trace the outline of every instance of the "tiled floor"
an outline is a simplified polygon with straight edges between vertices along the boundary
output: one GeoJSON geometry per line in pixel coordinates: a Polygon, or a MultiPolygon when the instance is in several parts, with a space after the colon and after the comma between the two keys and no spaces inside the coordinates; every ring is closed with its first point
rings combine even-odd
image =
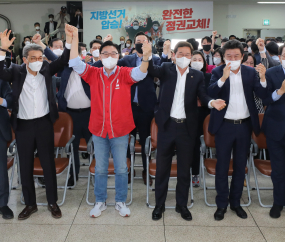
{"type": "MultiPolygon", "coordinates": [[[[226,213],[224,220],[218,222],[214,220],[213,215],[216,208],[206,206],[204,200],[204,194],[202,188],[194,188],[194,205],[191,211],[193,217],[192,221],[188,222],[184,220],[172,209],[167,209],[162,220],[156,221],[152,221],[151,216],[152,210],[146,206],[146,188],[143,184],[142,180],[134,179],[134,192],[133,203],[130,207],[132,215],[128,218],[122,218],[114,208],[110,206],[107,210],[102,213],[101,217],[95,219],[89,217],[89,212],[92,207],[86,204],[86,196],[87,178],[80,178],[80,179],[75,189],[67,191],[66,202],[61,208],[64,216],[60,219],[53,219],[48,211],[46,207],[39,207],[39,211],[23,222],[16,219],[18,215],[24,207],[20,202],[21,190],[12,190],[9,205],[15,214],[15,219],[7,221],[0,218],[0,242],[43,242],[48,241],[57,242],[72,241],[76,242],[95,241],[105,242],[122,241],[126,242],[130,241],[157,242],[167,241],[171,242],[176,241],[226,242],[231,241],[237,242],[242,241],[260,242],[264,241],[281,242],[285,242],[285,217],[284,213],[279,219],[271,219],[269,216],[269,209],[260,207],[258,200],[256,191],[251,191],[252,199],[251,207],[245,208],[248,214],[248,218],[244,220],[239,218],[230,210],[226,213]]],[[[264,203],[272,204],[272,191],[262,191],[264,203]]],[[[45,202],[45,190],[42,188],[36,188],[38,202],[45,202]]],[[[167,205],[175,205],[175,193],[170,191],[167,200],[167,205]]],[[[208,190],[208,201],[214,204],[215,194],[215,190],[208,190]]],[[[262,185],[269,186],[272,184],[270,179],[259,176],[262,185]]],[[[108,201],[114,201],[114,189],[108,192],[108,201]]],[[[88,170],[87,166],[81,166],[81,175],[87,175],[88,170]]],[[[214,178],[208,178],[208,183],[213,186],[214,182],[214,178]]],[[[247,202],[247,195],[244,190],[243,197],[243,202],[247,202]]],[[[136,174],[141,176],[141,168],[136,168],[136,174]]],[[[175,181],[170,181],[170,187],[175,188],[175,181]]],[[[109,178],[109,183],[114,185],[114,178],[109,178]]],[[[154,195],[151,191],[151,198],[153,204],[154,202],[154,195]]],[[[94,200],[93,191],[90,191],[91,199],[94,200]]],[[[59,178],[58,182],[63,184],[63,178],[59,178]]],[[[251,186],[255,185],[252,177],[251,186]]],[[[59,191],[60,200],[63,192],[59,191]]]]}

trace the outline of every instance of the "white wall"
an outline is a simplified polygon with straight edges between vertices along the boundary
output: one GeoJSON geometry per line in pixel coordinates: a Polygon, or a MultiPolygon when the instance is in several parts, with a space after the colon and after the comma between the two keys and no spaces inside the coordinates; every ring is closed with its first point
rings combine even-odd
{"type": "Polygon", "coordinates": [[[232,34],[234,34],[239,37],[243,37],[243,29],[284,29],[285,15],[285,5],[265,5],[261,4],[251,5],[222,5],[214,4],[214,29],[217,29],[218,33],[221,33],[223,37],[227,37],[232,34]],[[270,19],[270,26],[262,26],[263,19],[270,19]]]}
{"type": "MultiPolygon", "coordinates": [[[[34,23],[38,21],[41,25],[41,30],[45,29],[44,28],[44,24],[48,21],[48,14],[52,14],[56,15],[60,10],[61,6],[66,6],[66,2],[62,2],[58,1],[57,3],[40,3],[36,2],[31,4],[0,4],[0,13],[5,16],[9,18],[11,23],[13,32],[20,34],[21,42],[23,37],[31,34],[34,29],[34,23]]],[[[4,31],[7,27],[6,22],[0,18],[0,31],[4,31]]]]}

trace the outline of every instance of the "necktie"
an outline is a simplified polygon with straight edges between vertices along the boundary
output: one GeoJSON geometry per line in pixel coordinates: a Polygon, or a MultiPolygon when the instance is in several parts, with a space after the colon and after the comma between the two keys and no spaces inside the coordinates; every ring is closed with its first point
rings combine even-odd
{"type": "Polygon", "coordinates": [[[206,61],[209,66],[209,55],[206,56],[206,61]]]}

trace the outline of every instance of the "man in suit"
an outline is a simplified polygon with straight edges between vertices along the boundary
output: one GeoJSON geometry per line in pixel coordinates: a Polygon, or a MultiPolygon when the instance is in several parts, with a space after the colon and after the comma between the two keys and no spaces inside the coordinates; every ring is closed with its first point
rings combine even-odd
{"type": "Polygon", "coordinates": [[[101,40],[95,39],[91,41],[89,45],[90,47],[90,51],[89,51],[91,55],[90,57],[90,55],[86,55],[85,60],[84,58],[85,63],[92,64],[93,64],[99,60],[99,50],[101,46],[104,43],[101,40]]]}
{"type": "Polygon", "coordinates": [[[169,177],[170,175],[172,158],[175,147],[177,151],[177,171],[176,202],[176,212],[181,213],[181,217],[188,221],[192,220],[192,216],[187,207],[190,183],[190,169],[193,158],[196,136],[198,125],[198,116],[197,95],[202,104],[209,107],[214,107],[219,110],[224,108],[225,104],[223,100],[212,100],[206,93],[204,81],[204,76],[202,72],[189,68],[193,50],[192,45],[185,41],[181,41],[175,47],[174,52],[176,64],[170,62],[161,64],[163,66],[154,66],[152,60],[150,60],[148,72],[151,76],[159,78],[160,82],[160,94],[159,99],[155,113],[155,118],[158,128],[157,151],[155,189],[156,206],[152,214],[152,220],[159,220],[165,210],[165,202],[167,194],[169,177]]]}
{"type": "MultiPolygon", "coordinates": [[[[55,31],[57,26],[57,22],[52,21],[54,20],[54,16],[55,15],[51,14],[47,17],[49,17],[49,22],[47,22],[45,23],[44,32],[47,36],[48,35],[54,31],[55,31]]],[[[50,39],[58,38],[56,37],[57,35],[57,34],[51,37],[53,38],[50,39]]]]}
{"type": "MultiPolygon", "coordinates": [[[[20,66],[14,64],[10,69],[4,68],[4,60],[5,52],[9,47],[15,38],[9,40],[10,31],[5,30],[1,35],[0,68],[0,76],[5,81],[12,82],[13,96],[13,103],[11,119],[12,125],[15,132],[19,157],[22,189],[26,206],[23,211],[19,214],[18,219],[23,220],[29,218],[37,209],[36,199],[33,175],[34,159],[34,151],[37,149],[46,182],[46,192],[48,203],[48,209],[54,218],[60,218],[62,215],[57,203],[57,185],[54,155],[54,135],[53,124],[58,117],[58,112],[52,88],[52,76],[56,73],[68,63],[72,38],[72,32],[66,30],[67,42],[63,55],[55,61],[50,63],[43,61],[43,47],[35,44],[25,46],[23,52],[24,59],[24,64],[20,66]]],[[[37,34],[33,38],[34,40],[42,38],[37,34]]]]}
{"type": "Polygon", "coordinates": [[[262,125],[262,129],[266,135],[267,145],[269,151],[272,170],[271,177],[273,184],[273,195],[274,201],[273,206],[270,211],[270,216],[273,218],[279,218],[282,210],[285,205],[285,122],[284,124],[285,116],[285,80],[285,45],[281,45],[278,50],[278,54],[280,61],[281,65],[271,68],[266,71],[266,79],[270,93],[273,93],[268,98],[263,100],[263,104],[267,106],[264,117],[262,125]]]}
{"type": "Polygon", "coordinates": [[[121,36],[120,39],[120,44],[117,46],[119,46],[118,49],[119,53],[123,53],[122,50],[126,48],[127,48],[125,41],[125,37],[123,36],[121,36]]]}
{"type": "Polygon", "coordinates": [[[261,79],[259,79],[255,69],[241,64],[243,57],[244,49],[242,44],[236,40],[231,40],[226,43],[223,48],[223,56],[226,64],[213,69],[210,85],[208,89],[209,95],[214,98],[220,98],[226,101],[228,107],[220,112],[212,109],[209,126],[209,132],[215,135],[215,139],[217,159],[215,182],[217,194],[216,198],[217,210],[214,215],[215,220],[222,220],[227,210],[228,203],[230,203],[231,210],[235,211],[238,216],[244,219],[247,218],[247,213],[240,207],[240,200],[242,193],[245,175],[245,169],[247,162],[247,156],[249,151],[252,129],[257,135],[260,131],[260,128],[257,110],[254,99],[254,93],[261,98],[267,97],[268,93],[266,86],[265,74],[266,68],[261,64],[256,67],[261,79]],[[233,166],[234,170],[231,183],[230,194],[228,187],[228,173],[231,156],[233,150],[233,166]]]}
{"type": "MultiPolygon", "coordinates": [[[[142,155],[143,169],[142,176],[145,185],[146,183],[146,156],[144,150],[146,138],[150,135],[150,127],[154,114],[154,110],[157,100],[153,76],[147,75],[144,81],[136,83],[131,87],[131,92],[132,108],[133,116],[136,127],[132,132],[135,137],[138,129],[140,140],[140,144],[142,148],[142,155]]],[[[142,46],[144,41],[148,41],[148,37],[142,32],[136,34],[134,41],[138,52],[133,55],[128,55],[118,61],[118,66],[133,67],[140,66],[143,57],[142,50],[142,46]]],[[[161,65],[162,61],[159,57],[152,55],[152,60],[155,65],[161,65]]],[[[98,61],[93,64],[93,66],[98,67],[102,67],[102,62],[98,61]]],[[[112,36],[110,35],[103,40],[112,40],[112,36]]],[[[150,177],[150,185],[152,185],[152,180],[150,177]]]]}
{"type": "Polygon", "coordinates": [[[11,108],[13,103],[13,98],[11,89],[8,83],[3,81],[0,78],[0,213],[4,219],[11,219],[15,217],[12,211],[8,206],[9,190],[8,174],[7,167],[7,142],[11,141],[12,137],[11,130],[11,126],[9,120],[9,115],[6,108],[11,108]]]}

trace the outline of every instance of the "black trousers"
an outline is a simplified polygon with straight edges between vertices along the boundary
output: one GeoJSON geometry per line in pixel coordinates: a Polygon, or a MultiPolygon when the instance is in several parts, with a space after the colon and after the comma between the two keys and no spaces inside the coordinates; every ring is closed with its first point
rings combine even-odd
{"type": "Polygon", "coordinates": [[[201,143],[200,140],[200,136],[203,135],[203,125],[204,121],[208,114],[210,114],[210,109],[209,109],[205,107],[199,107],[198,110],[198,127],[196,141],[194,151],[194,156],[192,166],[192,175],[199,175],[200,169],[200,147],[201,143]]]}
{"type": "Polygon", "coordinates": [[[249,150],[252,131],[252,127],[250,119],[242,124],[237,124],[229,123],[224,121],[221,127],[218,131],[215,136],[216,151],[217,159],[215,182],[216,190],[217,191],[216,202],[218,208],[227,208],[229,201],[231,206],[236,207],[240,205],[240,201],[242,194],[245,176],[245,168],[247,163],[247,159],[249,150]],[[233,151],[233,172],[231,184],[230,189],[230,193],[228,186],[228,173],[232,149],[233,151]]]}
{"type": "Polygon", "coordinates": [[[193,157],[195,142],[196,137],[192,138],[189,136],[187,127],[185,123],[177,123],[170,118],[166,123],[164,131],[158,130],[157,155],[156,165],[157,165],[156,173],[155,186],[155,193],[156,205],[163,205],[165,202],[167,196],[168,186],[172,162],[173,152],[176,146],[177,154],[177,176],[176,197],[176,201],[178,205],[182,206],[186,206],[188,201],[189,190],[190,184],[190,169],[193,157]]]}
{"type": "MultiPolygon", "coordinates": [[[[146,112],[139,106],[138,106],[134,103],[132,103],[132,107],[133,117],[136,127],[131,133],[134,137],[136,137],[137,129],[138,128],[139,135],[140,139],[140,142],[139,142],[142,148],[142,157],[143,169],[146,170],[146,157],[144,147],[145,149],[145,143],[147,138],[150,134],[150,128],[152,120],[154,116],[154,112],[146,112]]],[[[129,155],[129,151],[128,153],[128,157],[130,157],[129,155]]]]}
{"type": "Polygon", "coordinates": [[[269,151],[272,170],[271,177],[273,184],[273,192],[274,204],[281,206],[285,206],[285,137],[284,137],[279,141],[277,141],[267,138],[267,146],[269,151]]]}
{"type": "Polygon", "coordinates": [[[17,129],[15,133],[16,137],[17,146],[19,155],[20,169],[21,180],[22,184],[22,189],[25,202],[26,206],[31,206],[36,204],[36,198],[33,175],[34,163],[34,151],[37,149],[38,154],[43,171],[45,180],[46,192],[47,200],[49,204],[54,204],[58,201],[57,190],[57,183],[55,166],[54,155],[54,134],[53,125],[50,119],[49,114],[43,117],[31,120],[27,120],[17,119],[17,129]]]}
{"type": "MultiPolygon", "coordinates": [[[[80,167],[79,150],[80,139],[83,138],[87,141],[86,142],[87,144],[91,136],[91,134],[88,128],[91,110],[90,108],[86,109],[71,109],[67,108],[67,113],[72,117],[73,123],[73,134],[75,138],[73,142],[74,157],[75,165],[75,169],[76,175],[78,175],[80,171],[80,167]]],[[[73,175],[73,169],[71,166],[70,174],[73,175]]]]}
{"type": "Polygon", "coordinates": [[[9,194],[9,183],[8,179],[7,162],[7,141],[3,138],[1,132],[0,135],[0,207],[7,206],[8,202],[9,194]]]}

